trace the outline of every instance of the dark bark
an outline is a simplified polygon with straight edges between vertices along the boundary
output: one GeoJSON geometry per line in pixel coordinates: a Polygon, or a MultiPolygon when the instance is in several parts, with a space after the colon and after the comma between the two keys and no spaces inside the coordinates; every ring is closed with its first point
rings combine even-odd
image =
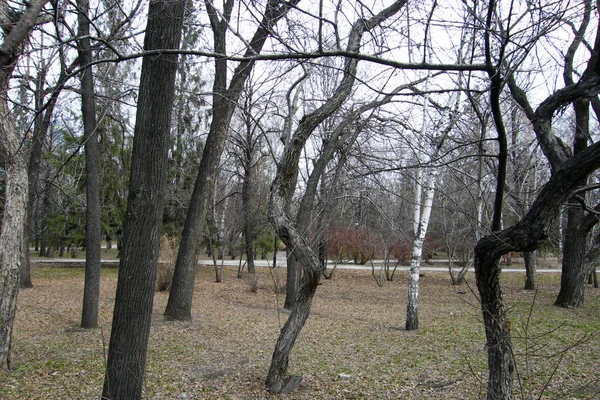
{"type": "Polygon", "coordinates": [[[588,275],[585,260],[586,256],[587,232],[580,229],[580,225],[584,217],[584,213],[577,201],[572,200],[567,203],[568,208],[565,240],[563,250],[563,257],[560,290],[554,305],[567,308],[583,307],[584,301],[585,281],[588,275]]]}
{"type": "Polygon", "coordinates": [[[287,262],[286,273],[286,296],[284,302],[284,308],[290,310],[294,307],[298,294],[300,288],[301,268],[296,259],[291,248],[286,244],[286,258],[287,262]]]}
{"type": "Polygon", "coordinates": [[[517,224],[512,227],[485,237],[478,242],[475,249],[475,270],[478,288],[480,293],[487,340],[489,376],[487,399],[510,399],[512,387],[511,377],[513,368],[510,335],[510,322],[507,318],[500,288],[500,259],[502,255],[512,251],[533,251],[547,238],[549,229],[554,219],[559,215],[561,206],[577,188],[577,181],[584,178],[600,167],[600,144],[594,144],[577,156],[567,161],[562,168],[554,172],[547,184],[542,189],[529,211],[517,224]]]}
{"type": "Polygon", "coordinates": [[[499,281],[500,271],[500,254],[495,254],[495,250],[491,250],[496,246],[494,237],[489,236],[484,238],[477,244],[475,252],[475,266],[478,290],[480,294],[486,335],[486,340],[488,355],[488,377],[487,396],[488,400],[497,399],[510,399],[512,390],[512,373],[514,369],[510,331],[510,320],[507,319],[499,281]],[[486,249],[489,245],[490,249],[486,249]]]}
{"type": "MultiPolygon", "coordinates": [[[[215,58],[215,79],[213,87],[213,110],[211,124],[185,222],[175,268],[174,275],[167,306],[164,313],[165,317],[178,320],[190,320],[197,261],[200,249],[199,241],[204,223],[208,196],[212,189],[227,136],[231,119],[243,87],[255,64],[254,60],[241,62],[235,70],[228,88],[227,87],[227,60],[215,58]]],[[[281,3],[277,0],[268,0],[263,18],[250,43],[251,47],[245,51],[247,56],[260,53],[274,26],[299,0],[281,3]]],[[[211,2],[205,2],[213,31],[215,53],[226,54],[226,36],[228,20],[234,4],[234,0],[226,0],[223,15],[225,19],[220,19],[211,2]]]]}
{"type": "MultiPolygon", "coordinates": [[[[82,116],[84,129],[86,164],[86,256],[83,304],[81,323],[81,328],[94,328],[98,326],[98,314],[100,282],[101,228],[100,189],[99,174],[99,154],[96,118],[94,80],[92,67],[90,66],[83,71],[81,77],[82,116]]],[[[88,0],[78,0],[78,35],[83,38],[78,40],[78,53],[81,65],[89,65],[92,60],[92,54],[89,36],[90,32],[88,16],[89,4],[88,0]]]]}
{"type": "Polygon", "coordinates": [[[537,289],[536,278],[537,256],[537,252],[524,251],[523,254],[524,261],[526,273],[526,279],[524,287],[525,290],[533,290],[537,289]]]}
{"type": "MultiPolygon", "coordinates": [[[[332,96],[316,110],[302,118],[299,125],[287,144],[275,178],[271,187],[268,216],[275,229],[278,236],[293,252],[294,257],[302,268],[302,277],[299,291],[289,317],[281,332],[276,344],[266,382],[267,389],[273,393],[293,390],[299,383],[299,378],[286,376],[290,353],[296,340],[310,313],[310,308],[321,274],[321,268],[319,260],[302,230],[298,229],[298,219],[295,224],[287,213],[287,206],[291,191],[295,190],[289,183],[295,181],[298,174],[300,156],[304,145],[316,127],[340,108],[351,92],[355,79],[358,60],[346,57],[344,68],[344,75],[332,96]]],[[[359,51],[363,34],[377,26],[383,21],[398,12],[406,2],[401,0],[396,2],[368,20],[361,19],[353,24],[347,46],[347,50],[353,52],[359,51]]],[[[302,200],[301,208],[312,209],[316,192],[316,183],[313,189],[309,184],[302,200]]],[[[320,172],[310,174],[318,182],[320,172]]]]}
{"type": "MultiPolygon", "coordinates": [[[[579,307],[583,306],[584,302],[585,280],[587,276],[586,262],[587,238],[589,231],[581,227],[585,217],[585,213],[577,199],[570,199],[567,205],[567,215],[566,232],[563,250],[563,256],[561,280],[561,287],[554,305],[568,308],[579,307]]],[[[576,155],[586,148],[589,132],[589,101],[585,99],[578,99],[573,102],[575,113],[575,130],[573,148],[573,153],[576,155]]],[[[586,184],[586,179],[578,182],[581,187],[586,184]]]]}
{"type": "Polygon", "coordinates": [[[254,176],[253,171],[254,145],[253,131],[250,125],[250,119],[246,117],[246,133],[245,144],[243,149],[244,155],[242,160],[244,172],[242,187],[242,200],[244,216],[244,232],[247,264],[248,272],[252,274],[255,273],[255,269],[254,262],[255,258],[254,249],[254,228],[255,224],[254,217],[255,213],[254,208],[253,183],[254,176]]]}
{"type": "MultiPolygon", "coordinates": [[[[552,222],[559,214],[562,206],[582,182],[595,170],[600,166],[600,156],[593,153],[599,149],[598,144],[593,145],[570,158],[558,139],[552,132],[552,119],[557,109],[579,99],[597,95],[600,88],[598,76],[591,74],[577,84],[568,85],[546,98],[534,112],[525,94],[510,77],[508,81],[511,93],[532,123],[538,143],[552,166],[552,175],[548,183],[544,186],[526,215],[514,226],[483,238],[478,243],[475,249],[475,269],[486,331],[489,375],[487,393],[487,399],[511,399],[513,365],[510,335],[510,322],[506,317],[500,286],[500,256],[512,251],[534,251],[547,236],[547,232],[552,222]]],[[[598,39],[596,49],[600,48],[598,39]]]]}
{"type": "MultiPolygon", "coordinates": [[[[171,116],[174,95],[177,55],[159,55],[143,57],[135,128],[127,210],[124,223],[124,233],[112,327],[102,397],[109,399],[140,399],[142,395],[148,340],[150,328],[160,240],[167,167],[171,116]]],[[[144,50],[161,49],[178,49],[180,42],[185,4],[184,0],[158,0],[150,2],[144,46],[144,50]]]]}

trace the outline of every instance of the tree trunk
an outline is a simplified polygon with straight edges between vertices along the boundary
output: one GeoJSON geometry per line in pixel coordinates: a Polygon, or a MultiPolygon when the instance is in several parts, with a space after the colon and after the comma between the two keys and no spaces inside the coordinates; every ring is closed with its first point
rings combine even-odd
{"type": "Polygon", "coordinates": [[[581,307],[584,303],[585,280],[588,274],[585,261],[586,251],[587,232],[582,232],[579,226],[583,217],[583,211],[577,202],[568,201],[568,215],[565,239],[563,250],[563,258],[560,291],[554,304],[561,307],[570,308],[581,307]]]}
{"type": "MultiPolygon", "coordinates": [[[[200,249],[198,245],[204,223],[207,199],[212,190],[228,132],[230,122],[242,89],[253,68],[255,60],[240,62],[235,70],[227,90],[227,60],[215,57],[215,79],[213,87],[213,111],[210,129],[186,217],[167,306],[164,313],[165,317],[177,320],[190,320],[197,261],[200,249]]],[[[269,0],[261,22],[250,42],[252,48],[247,49],[245,55],[250,56],[260,53],[274,26],[299,0],[282,3],[277,0],[269,0]]],[[[221,19],[218,12],[211,6],[212,2],[206,2],[208,14],[213,32],[215,53],[226,54],[226,36],[228,24],[227,18],[233,7],[233,1],[228,1],[224,12],[226,19],[221,19]]]]}
{"type": "Polygon", "coordinates": [[[284,308],[289,310],[293,309],[297,298],[300,285],[301,270],[297,260],[295,257],[293,250],[286,246],[286,258],[287,262],[286,275],[286,296],[284,302],[284,308]]]}
{"type": "MultiPolygon", "coordinates": [[[[577,199],[570,199],[567,204],[567,215],[566,232],[563,250],[563,256],[561,280],[561,288],[554,305],[568,308],[581,307],[584,303],[585,280],[587,276],[586,258],[588,230],[581,227],[585,213],[577,199]]],[[[576,99],[573,103],[575,114],[575,127],[573,149],[573,154],[577,155],[586,148],[589,134],[589,102],[585,99],[576,99]]],[[[581,186],[585,186],[587,179],[577,182],[581,186]]]]}
{"type": "MultiPolygon", "coordinates": [[[[304,274],[296,301],[288,319],[281,330],[280,335],[277,341],[273,355],[266,383],[267,389],[272,393],[284,393],[293,391],[300,384],[300,379],[287,376],[287,370],[289,362],[289,356],[296,340],[310,313],[311,304],[320,279],[320,271],[317,258],[313,256],[312,265],[304,269],[304,274]]],[[[307,259],[303,254],[302,258],[307,259]]]]}
{"type": "MultiPolygon", "coordinates": [[[[356,74],[358,59],[346,58],[344,68],[344,75],[337,87],[334,94],[317,109],[303,117],[285,149],[270,191],[268,216],[278,235],[288,248],[293,250],[293,256],[302,267],[303,275],[295,304],[286,323],[280,333],[273,355],[266,383],[267,390],[276,393],[293,391],[300,383],[300,377],[286,377],[290,354],[296,339],[309,315],[311,303],[321,276],[321,269],[319,260],[305,236],[306,229],[297,229],[308,227],[307,219],[313,206],[320,174],[316,168],[311,175],[307,189],[302,199],[299,213],[295,223],[289,217],[287,208],[289,199],[295,187],[291,183],[297,180],[300,155],[306,142],[314,130],[328,117],[340,108],[352,90],[356,74]]],[[[397,13],[405,4],[405,0],[399,0],[370,19],[361,19],[353,24],[347,46],[347,51],[359,52],[363,33],[377,26],[387,18],[397,13]]]]}
{"type": "Polygon", "coordinates": [[[28,155],[22,140],[16,132],[16,125],[8,103],[9,83],[16,64],[22,43],[28,36],[46,0],[38,0],[30,3],[26,10],[22,14],[18,14],[18,20],[9,32],[4,31],[4,41],[1,45],[3,51],[0,54],[0,165],[3,165],[5,173],[5,199],[0,237],[0,293],[0,369],[5,371],[10,369],[12,332],[20,283],[20,270],[24,241],[24,234],[28,197],[28,184],[27,161],[28,155]]]}
{"type": "MultiPolygon", "coordinates": [[[[20,139],[12,142],[14,152],[11,158],[11,162],[4,165],[6,184],[6,194],[0,242],[0,293],[0,368],[5,371],[10,370],[12,329],[16,310],[16,305],[19,288],[21,255],[21,247],[23,243],[24,224],[28,190],[27,175],[27,164],[25,155],[16,151],[20,143],[20,139]]],[[[2,124],[3,135],[7,132],[5,128],[9,128],[8,117],[2,124]]],[[[6,108],[2,107],[1,114],[5,115],[6,108]]]]}
{"type": "Polygon", "coordinates": [[[407,330],[417,330],[419,325],[418,318],[418,299],[419,285],[420,265],[425,237],[429,223],[434,196],[436,180],[436,175],[434,171],[430,171],[428,175],[427,180],[424,185],[421,178],[417,178],[417,187],[416,194],[419,198],[415,198],[414,221],[413,221],[415,229],[411,261],[408,290],[407,313],[405,328],[407,330]],[[425,189],[423,202],[421,204],[421,191],[425,189]]]}
{"type": "Polygon", "coordinates": [[[500,265],[501,252],[496,252],[499,246],[495,237],[489,235],[478,242],[475,252],[475,266],[477,281],[477,285],[481,298],[481,304],[486,334],[486,345],[488,353],[488,377],[487,400],[506,399],[511,399],[512,385],[513,359],[510,333],[511,321],[507,319],[501,292],[499,279],[501,270],[500,265]]]}
{"type": "MultiPolygon", "coordinates": [[[[81,328],[94,328],[98,326],[98,311],[100,286],[101,222],[99,167],[99,155],[95,109],[95,93],[92,66],[84,70],[81,76],[82,115],[84,128],[86,165],[86,252],[85,277],[81,328]]],[[[78,53],[81,65],[85,66],[90,64],[92,60],[89,35],[90,34],[88,14],[89,4],[88,0],[78,0],[78,36],[86,38],[78,40],[78,53]]]]}
{"type": "Polygon", "coordinates": [[[294,247],[292,258],[296,259],[297,265],[303,265],[303,275],[297,295],[289,317],[281,330],[273,355],[266,383],[267,389],[272,393],[291,392],[299,385],[301,378],[287,376],[287,370],[289,362],[289,356],[296,340],[310,313],[311,304],[321,275],[319,261],[311,248],[300,235],[284,212],[286,196],[279,195],[277,182],[273,184],[271,191],[271,197],[269,209],[269,218],[276,230],[278,235],[288,247],[294,247]]]}
{"type": "Polygon", "coordinates": [[[528,251],[524,251],[523,256],[526,272],[526,279],[524,289],[527,290],[534,290],[537,288],[536,279],[537,254],[537,251],[530,252],[528,251]]]}
{"type": "Polygon", "coordinates": [[[0,66],[0,127],[0,165],[4,167],[5,177],[5,195],[3,215],[0,238],[0,369],[7,372],[10,368],[11,355],[12,332],[20,283],[20,267],[22,259],[22,248],[25,244],[24,239],[24,234],[28,193],[27,154],[16,131],[16,125],[8,103],[8,92],[9,82],[16,62],[15,58],[12,64],[5,66],[0,66]]]}
{"type": "MultiPolygon", "coordinates": [[[[160,242],[164,195],[167,169],[171,117],[178,56],[171,54],[143,57],[134,138],[127,210],[124,223],[124,233],[112,327],[102,397],[108,399],[141,399],[143,389],[147,347],[150,328],[160,242]]],[[[185,0],[150,1],[144,46],[144,50],[163,49],[179,49],[185,5],[185,0]]]]}
{"type": "Polygon", "coordinates": [[[244,231],[247,260],[247,264],[248,272],[251,274],[255,273],[254,258],[255,260],[254,249],[254,216],[252,192],[252,155],[250,150],[248,150],[249,155],[248,159],[244,160],[248,163],[244,166],[245,172],[242,187],[242,199],[244,214],[244,231]]]}

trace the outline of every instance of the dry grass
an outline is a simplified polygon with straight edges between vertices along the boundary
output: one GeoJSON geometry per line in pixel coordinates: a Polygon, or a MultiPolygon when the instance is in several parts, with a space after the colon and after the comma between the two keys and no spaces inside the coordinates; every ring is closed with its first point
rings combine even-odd
{"type": "MultiPolygon", "coordinates": [[[[421,281],[420,331],[403,331],[407,274],[397,274],[396,281],[378,289],[368,271],[337,271],[335,278],[319,286],[313,305],[313,311],[297,343],[291,359],[290,373],[305,376],[298,392],[285,396],[269,395],[264,389],[264,381],[278,332],[288,313],[277,308],[284,298],[273,290],[274,279],[268,270],[258,268],[258,290],[253,294],[245,281],[236,278],[236,268],[225,268],[222,284],[213,283],[213,267],[201,268],[197,279],[192,322],[184,323],[165,322],[161,316],[169,294],[161,291],[155,295],[154,320],[150,339],[144,398],[151,399],[366,399],[478,399],[484,395],[486,358],[484,332],[476,299],[467,286],[453,287],[447,274],[427,272],[421,281]]],[[[108,340],[117,274],[115,269],[103,269],[100,318],[102,329],[84,330],[78,329],[84,272],[79,268],[34,267],[32,273],[35,288],[20,292],[17,320],[14,327],[13,373],[0,375],[0,399],[97,399],[102,385],[104,356],[108,340]]],[[[516,381],[516,397],[535,398],[544,390],[543,398],[600,398],[600,298],[598,290],[588,289],[586,308],[566,311],[551,305],[558,288],[559,275],[539,275],[540,289],[534,302],[534,294],[521,290],[523,274],[504,274],[504,292],[510,307],[520,384],[516,381]]],[[[471,273],[466,280],[473,285],[471,273]]],[[[280,279],[286,274],[277,270],[280,279]]]]}

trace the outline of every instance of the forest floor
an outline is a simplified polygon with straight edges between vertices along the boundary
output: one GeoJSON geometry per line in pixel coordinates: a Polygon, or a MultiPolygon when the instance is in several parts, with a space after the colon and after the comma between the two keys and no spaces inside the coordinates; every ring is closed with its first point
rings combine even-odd
{"type": "MultiPolygon", "coordinates": [[[[277,396],[265,392],[264,384],[274,346],[288,312],[280,309],[285,295],[276,292],[274,283],[285,281],[285,270],[260,268],[255,282],[247,278],[237,280],[237,267],[225,267],[222,283],[214,283],[214,268],[201,267],[197,278],[192,322],[169,322],[161,318],[169,295],[165,292],[156,293],[145,380],[144,399],[478,399],[484,397],[487,378],[485,340],[473,274],[467,275],[467,284],[452,287],[448,273],[426,272],[420,282],[420,330],[404,331],[407,272],[397,272],[394,280],[379,288],[369,271],[351,270],[336,271],[333,280],[323,280],[314,299],[312,313],[297,342],[291,358],[289,373],[305,377],[299,389],[292,394],[277,396]]],[[[0,374],[0,399],[97,399],[101,390],[117,277],[116,268],[103,268],[100,303],[100,329],[84,330],[79,328],[84,273],[81,267],[33,266],[32,273],[34,288],[20,291],[13,337],[12,373],[0,374]]],[[[552,306],[559,287],[560,274],[539,274],[539,291],[522,291],[524,274],[503,274],[503,292],[509,308],[517,372],[515,376],[515,398],[578,399],[600,399],[600,291],[587,286],[585,308],[568,310],[552,306]]]]}

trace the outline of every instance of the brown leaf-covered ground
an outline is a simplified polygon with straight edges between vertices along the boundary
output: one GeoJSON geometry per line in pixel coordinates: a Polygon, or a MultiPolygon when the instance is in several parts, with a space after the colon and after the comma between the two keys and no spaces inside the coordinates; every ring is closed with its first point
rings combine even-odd
{"type": "MultiPolygon", "coordinates": [[[[257,293],[250,292],[250,282],[236,278],[236,268],[224,269],[224,283],[214,283],[214,270],[203,266],[198,275],[191,323],[167,322],[161,317],[169,293],[156,293],[145,383],[145,399],[479,399],[485,394],[486,364],[485,340],[472,275],[468,275],[468,285],[453,287],[447,273],[426,272],[422,278],[420,300],[420,331],[403,331],[406,300],[407,273],[397,273],[395,281],[378,288],[369,271],[337,271],[333,280],[324,280],[317,291],[311,316],[298,340],[292,356],[289,373],[305,377],[298,391],[284,396],[269,395],[263,387],[277,333],[288,315],[282,308],[283,294],[275,294],[273,281],[284,279],[285,270],[259,269],[257,293]]],[[[21,291],[14,331],[12,373],[0,375],[0,399],[97,399],[101,390],[117,275],[115,268],[102,270],[100,329],[86,330],[78,329],[83,287],[83,268],[34,267],[32,273],[35,288],[21,291]]],[[[539,275],[540,288],[537,293],[522,291],[523,274],[504,273],[504,293],[510,309],[518,372],[515,376],[515,397],[520,398],[600,398],[600,294],[597,289],[587,288],[586,307],[572,311],[551,306],[560,282],[558,274],[539,275]]]]}

